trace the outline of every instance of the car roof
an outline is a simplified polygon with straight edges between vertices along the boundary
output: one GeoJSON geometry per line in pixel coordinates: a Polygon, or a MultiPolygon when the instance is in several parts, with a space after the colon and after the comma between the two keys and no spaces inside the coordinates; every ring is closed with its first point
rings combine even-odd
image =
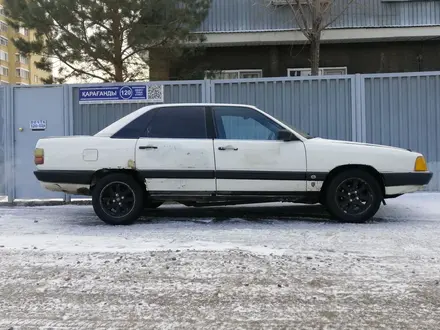
{"type": "Polygon", "coordinates": [[[254,107],[253,105],[245,104],[241,104],[221,103],[166,103],[162,104],[159,104],[149,105],[142,108],[149,108],[166,107],[187,106],[223,106],[244,107],[254,107]]]}

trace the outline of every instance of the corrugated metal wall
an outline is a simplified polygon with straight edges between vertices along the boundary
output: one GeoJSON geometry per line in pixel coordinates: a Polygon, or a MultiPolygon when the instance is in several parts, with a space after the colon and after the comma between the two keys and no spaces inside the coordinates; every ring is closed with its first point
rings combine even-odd
{"type": "MultiPolygon", "coordinates": [[[[382,27],[421,26],[440,25],[440,2],[435,0],[417,1],[394,1],[371,0],[367,1],[355,1],[329,28],[382,27]]],[[[199,30],[205,32],[238,32],[253,31],[286,30],[296,28],[294,17],[289,7],[277,7],[270,5],[268,0],[213,0],[210,12],[199,30]]],[[[333,12],[333,17],[337,16],[346,6],[348,0],[337,0],[333,12]]]]}
{"type": "Polygon", "coordinates": [[[212,102],[221,103],[233,103],[254,105],[288,124],[312,135],[335,139],[352,140],[352,77],[342,78],[289,78],[278,80],[260,79],[262,80],[212,81],[212,102]]]}
{"type": "MultiPolygon", "coordinates": [[[[146,105],[145,103],[130,103],[108,104],[79,104],[79,86],[73,86],[71,91],[72,95],[73,123],[73,135],[92,135],[124,116],[146,105]]],[[[164,99],[165,103],[171,103],[202,102],[203,98],[202,81],[194,81],[186,83],[168,83],[164,85],[164,99]]],[[[150,83],[146,85],[155,85],[155,83],[150,83]]]]}
{"type": "Polygon", "coordinates": [[[440,190],[440,75],[436,74],[426,75],[405,75],[383,76],[373,75],[365,77],[365,107],[366,129],[366,142],[389,145],[398,147],[409,148],[415,151],[423,153],[427,158],[431,170],[435,173],[432,181],[428,188],[432,190],[440,190]]]}
{"type": "Polygon", "coordinates": [[[5,127],[6,123],[6,118],[5,91],[5,87],[0,87],[0,196],[6,195],[5,178],[7,177],[5,171],[5,161],[6,157],[5,153],[6,145],[5,146],[6,140],[6,131],[5,127]]]}

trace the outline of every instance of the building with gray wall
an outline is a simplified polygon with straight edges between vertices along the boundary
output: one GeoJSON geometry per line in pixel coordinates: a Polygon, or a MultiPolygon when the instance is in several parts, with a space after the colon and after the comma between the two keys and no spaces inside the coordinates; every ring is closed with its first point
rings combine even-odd
{"type": "MultiPolygon", "coordinates": [[[[308,74],[309,62],[309,49],[304,36],[299,30],[289,6],[274,6],[271,0],[212,0],[212,6],[206,19],[197,32],[202,33],[206,36],[205,49],[197,56],[183,64],[169,62],[163,54],[153,57],[151,75],[152,79],[178,79],[184,77],[191,69],[195,78],[203,79],[206,71],[224,71],[216,77],[223,78],[239,78],[282,77],[308,74]]],[[[322,74],[347,74],[434,71],[440,69],[440,1],[432,0],[363,0],[352,3],[329,27],[322,36],[321,59],[322,74]]],[[[347,0],[335,0],[333,11],[335,17],[347,4],[347,0]]]]}

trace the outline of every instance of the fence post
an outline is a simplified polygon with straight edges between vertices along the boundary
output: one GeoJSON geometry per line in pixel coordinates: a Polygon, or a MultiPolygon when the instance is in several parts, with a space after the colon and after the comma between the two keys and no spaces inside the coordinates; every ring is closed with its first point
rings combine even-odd
{"type": "Polygon", "coordinates": [[[4,117],[5,125],[5,175],[7,179],[6,184],[6,190],[8,197],[8,203],[13,203],[15,199],[15,173],[14,169],[15,165],[15,157],[14,128],[14,116],[15,112],[13,98],[13,86],[6,86],[5,91],[5,119],[4,117]]]}
{"type": "Polygon", "coordinates": [[[211,86],[211,81],[205,78],[202,84],[202,103],[211,103],[211,96],[210,92],[211,86]]]}
{"type": "Polygon", "coordinates": [[[215,103],[216,102],[215,91],[215,84],[212,79],[211,81],[210,79],[210,99],[212,103],[215,103]]]}
{"type": "Polygon", "coordinates": [[[365,84],[364,79],[361,74],[355,74],[351,81],[352,103],[352,139],[357,142],[366,142],[366,134],[365,111],[365,84]]]}
{"type": "MultiPolygon", "coordinates": [[[[64,126],[64,135],[67,136],[73,135],[72,122],[73,112],[72,105],[73,99],[71,91],[71,86],[67,85],[63,85],[63,104],[64,126]]],[[[64,202],[67,203],[71,203],[71,195],[69,194],[64,194],[64,202]]]]}

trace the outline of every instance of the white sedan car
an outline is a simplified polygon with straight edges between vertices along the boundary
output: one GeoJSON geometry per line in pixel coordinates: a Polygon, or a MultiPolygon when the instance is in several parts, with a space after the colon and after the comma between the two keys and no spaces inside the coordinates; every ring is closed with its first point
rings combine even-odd
{"type": "Polygon", "coordinates": [[[191,206],[246,204],[262,202],[322,203],[331,215],[339,220],[353,222],[365,221],[374,216],[385,199],[420,190],[432,179],[423,155],[404,149],[385,146],[316,138],[292,128],[255,107],[249,105],[197,104],[171,104],[146,106],[124,117],[92,136],[71,136],[39,139],[35,151],[36,177],[46,189],[75,195],[91,195],[94,209],[100,219],[111,225],[124,225],[133,223],[146,208],[156,208],[168,200],[191,206]]]}

